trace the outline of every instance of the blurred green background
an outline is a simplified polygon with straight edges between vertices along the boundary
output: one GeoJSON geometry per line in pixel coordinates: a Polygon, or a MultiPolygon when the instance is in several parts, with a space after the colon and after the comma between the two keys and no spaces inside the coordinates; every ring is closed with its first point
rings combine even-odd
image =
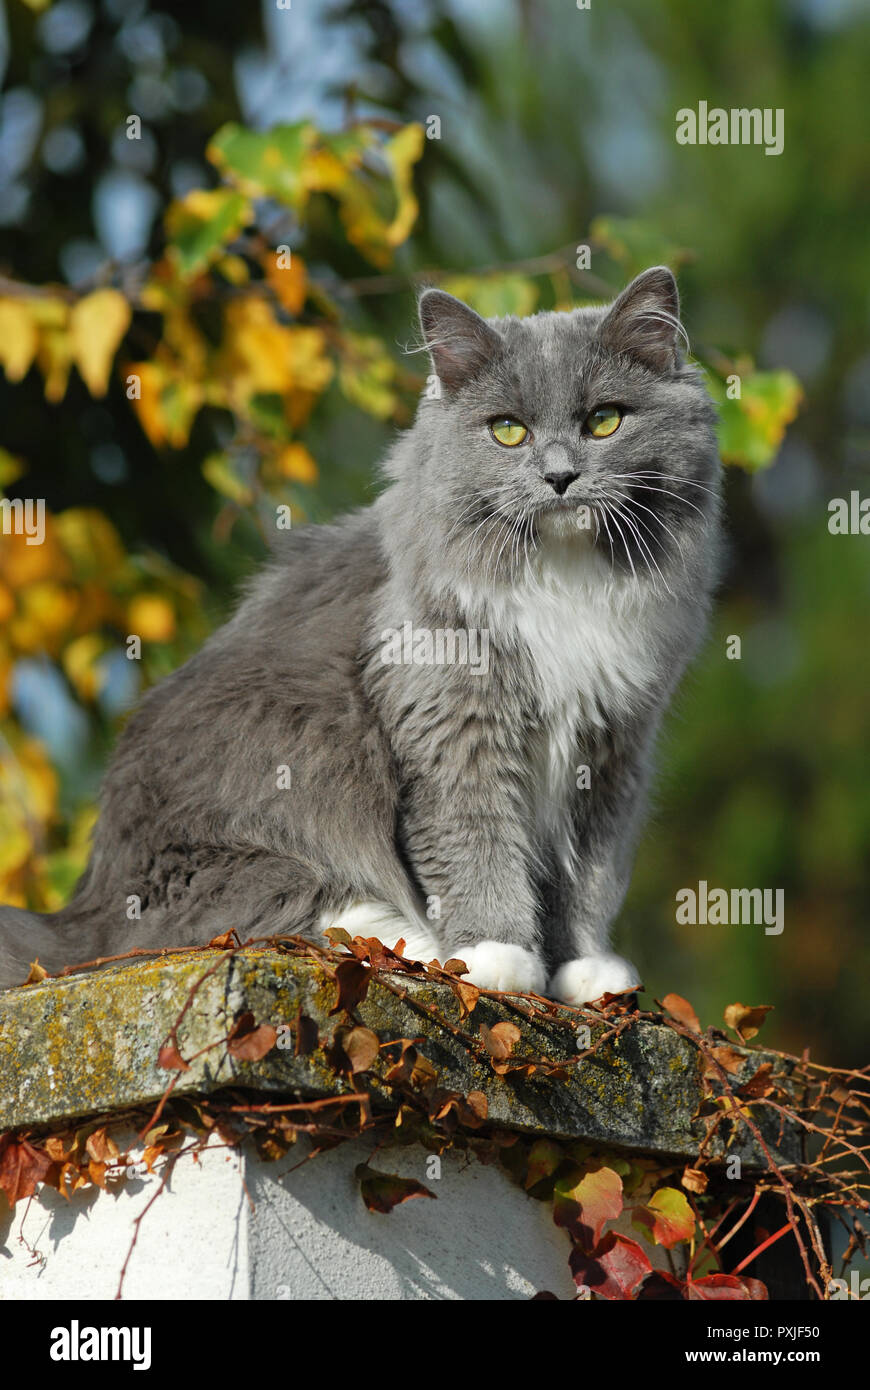
{"type": "MultiPolygon", "coordinates": [[[[162,634],[159,611],[142,676],[150,681],[181,660],[230,608],[238,582],[265,552],[256,510],[285,491],[296,512],[318,520],[371,498],[375,463],[411,409],[420,363],[400,351],[414,336],[414,273],[509,269],[507,292],[559,307],[617,289],[639,265],[665,257],[678,268],[687,331],[704,364],[791,370],[805,397],[769,468],[727,468],[729,567],[709,643],[682,688],[663,741],[655,804],[617,937],[656,995],[683,993],[708,1024],[732,1001],[774,1004],[763,1040],[831,1063],[864,1062],[870,954],[866,929],[870,792],[866,751],[870,537],[828,532],[828,500],[867,491],[870,408],[867,73],[870,69],[870,20],[859,0],[742,0],[706,8],[685,0],[593,0],[588,11],[567,0],[411,0],[238,5],[222,0],[163,6],[144,0],[4,0],[0,30],[0,277],[74,296],[109,283],[136,298],[139,269],[163,255],[167,205],[219,180],[205,152],[214,131],[230,120],[256,131],[307,119],[329,132],[363,119],[386,131],[438,115],[441,139],[428,139],[412,173],[420,215],[388,262],[337,233],[334,211],[319,194],[267,240],[302,246],[311,290],[294,323],[342,325],[360,340],[380,339],[393,365],[331,380],[292,424],[307,452],[260,493],[256,436],[246,435],[223,399],[207,402],[172,446],[150,435],[116,371],[105,396],[95,400],[75,374],[60,400],[44,401],[44,367],[0,384],[0,413],[8,495],[45,497],[51,513],[94,508],[114,525],[130,561],[111,598],[122,605],[141,589],[170,601],[173,618],[162,634]],[[754,926],[677,926],[674,894],[702,878],[712,886],[784,889],[785,931],[775,937],[754,926]],[[698,105],[783,108],[786,145],[776,158],[757,146],[678,146],[675,111],[698,105]],[[590,275],[572,274],[574,246],[591,245],[590,275]],[[141,115],[142,140],[124,138],[128,113],[141,115]],[[725,659],[727,635],[742,636],[742,660],[725,659]]],[[[6,816],[19,765],[39,740],[57,777],[34,857],[5,865],[18,900],[50,907],[65,896],[80,865],[97,778],[135,688],[101,636],[98,690],[81,673],[93,653],[26,636],[8,646],[6,816]]],[[[155,310],[139,300],[121,356],[150,358],[160,337],[155,310]]],[[[210,298],[203,290],[196,330],[212,342],[210,298]]],[[[231,294],[234,265],[223,261],[212,273],[231,294]]],[[[258,201],[258,226],[276,212],[258,201]]]]}

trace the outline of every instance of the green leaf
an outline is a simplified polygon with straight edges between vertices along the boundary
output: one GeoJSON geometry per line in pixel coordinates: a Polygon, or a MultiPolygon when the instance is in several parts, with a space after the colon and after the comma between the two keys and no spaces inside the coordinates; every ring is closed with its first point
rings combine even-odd
{"type": "Polygon", "coordinates": [[[258,392],[249,397],[247,404],[247,412],[251,422],[257,430],[275,440],[285,440],[290,435],[286,417],[283,397],[277,393],[258,392]]]}
{"type": "Polygon", "coordinates": [[[207,481],[222,495],[241,505],[248,505],[253,499],[253,494],[249,486],[242,481],[235,472],[228,458],[223,454],[215,453],[208,456],[202,464],[202,472],[207,481]]]}
{"type": "Polygon", "coordinates": [[[632,277],[651,266],[664,264],[675,270],[691,260],[693,255],[689,250],[667,240],[660,233],[643,222],[615,216],[602,216],[593,220],[590,229],[590,240],[601,247],[621,268],[626,277],[632,277]]]}
{"type": "Polygon", "coordinates": [[[251,196],[270,196],[296,207],[304,201],[307,192],[303,178],[304,157],[316,141],[316,130],[310,122],[304,121],[289,125],[277,126],[267,132],[260,133],[248,130],[235,123],[228,123],[219,129],[208,146],[207,156],[224,175],[230,177],[241,191],[251,196]]]}
{"type": "Polygon", "coordinates": [[[388,419],[394,414],[399,397],[394,387],[396,366],[381,340],[377,337],[346,333],[342,340],[339,379],[342,390],[348,399],[370,414],[381,419],[388,419]]]}
{"type": "Polygon", "coordinates": [[[635,1208],[632,1214],[632,1225],[643,1233],[650,1244],[659,1244],[668,1249],[681,1242],[690,1240],[695,1232],[695,1216],[684,1194],[677,1189],[665,1187],[657,1190],[646,1206],[635,1208]]]}
{"type": "Polygon", "coordinates": [[[752,371],[739,377],[740,399],[730,399],[725,381],[713,375],[709,380],[711,393],[719,406],[718,438],[723,461],[740,466],[749,471],[757,471],[769,465],[775,458],[789,423],[795,418],[804,394],[796,377],[788,370],[764,372],[752,371]]]}
{"type": "Polygon", "coordinates": [[[538,301],[539,291],[535,281],[519,274],[509,273],[487,276],[452,276],[441,284],[441,288],[463,300],[484,317],[499,317],[507,315],[525,316],[534,311],[538,301]]]}
{"type": "Polygon", "coordinates": [[[166,225],[170,240],[169,250],[182,275],[191,276],[202,271],[221,253],[228,242],[234,239],[251,216],[248,199],[241,193],[229,188],[221,188],[210,191],[194,190],[170,206],[166,218],[166,225]]]}
{"type": "Polygon", "coordinates": [[[422,125],[412,123],[378,146],[372,145],[372,157],[364,167],[351,169],[344,180],[336,180],[330,188],[340,200],[340,213],[349,241],[377,266],[389,265],[395,248],[407,239],[418,214],[418,203],[413,191],[413,166],[421,156],[425,142],[422,125]]]}
{"type": "Polygon", "coordinates": [[[553,1176],[565,1158],[564,1150],[553,1140],[546,1138],[535,1140],[530,1151],[524,1185],[527,1190],[548,1178],[553,1176]]]}

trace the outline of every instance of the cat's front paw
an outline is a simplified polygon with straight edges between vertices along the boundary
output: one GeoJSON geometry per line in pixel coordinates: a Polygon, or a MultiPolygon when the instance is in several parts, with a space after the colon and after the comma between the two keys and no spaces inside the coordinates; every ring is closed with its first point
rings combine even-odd
{"type": "Polygon", "coordinates": [[[630,962],[613,953],[600,953],[568,961],[558,968],[551,980],[549,991],[552,997],[566,1003],[577,1006],[597,1000],[605,993],[615,994],[641,986],[639,972],[630,962]]]}
{"type": "Polygon", "coordinates": [[[471,946],[457,947],[453,953],[455,957],[464,961],[470,971],[465,978],[484,989],[522,993],[542,993],[546,982],[546,973],[543,963],[534,953],[519,946],[493,941],[483,941],[471,946]]]}

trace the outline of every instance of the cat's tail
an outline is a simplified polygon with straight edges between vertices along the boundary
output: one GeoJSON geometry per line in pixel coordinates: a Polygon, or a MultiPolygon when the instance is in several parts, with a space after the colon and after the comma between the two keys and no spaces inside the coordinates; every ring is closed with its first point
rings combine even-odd
{"type": "Polygon", "coordinates": [[[9,906],[0,906],[0,989],[22,984],[27,978],[31,963],[38,960],[39,964],[50,973],[58,972],[66,964],[82,958],[69,934],[58,927],[57,919],[61,914],[41,914],[9,906]]]}

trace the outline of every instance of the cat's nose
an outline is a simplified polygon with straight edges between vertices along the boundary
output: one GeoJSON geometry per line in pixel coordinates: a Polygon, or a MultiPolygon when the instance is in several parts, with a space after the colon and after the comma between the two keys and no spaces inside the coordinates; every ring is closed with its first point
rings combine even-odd
{"type": "Polygon", "coordinates": [[[544,480],[551,485],[557,495],[562,496],[573,481],[579,477],[579,472],[570,470],[548,473],[544,475],[544,480]]]}

